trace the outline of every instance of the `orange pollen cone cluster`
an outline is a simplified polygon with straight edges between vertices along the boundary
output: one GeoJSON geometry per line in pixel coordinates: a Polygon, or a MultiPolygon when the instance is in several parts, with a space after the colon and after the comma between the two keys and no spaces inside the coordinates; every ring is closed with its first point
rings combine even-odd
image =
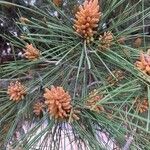
{"type": "Polygon", "coordinates": [[[25,88],[20,82],[16,81],[14,84],[12,81],[8,87],[7,93],[10,97],[10,100],[16,101],[17,102],[23,99],[26,94],[25,88]]]}
{"type": "Polygon", "coordinates": [[[67,91],[66,93],[62,87],[56,87],[52,86],[51,89],[46,88],[45,91],[44,95],[45,101],[46,106],[47,104],[48,110],[48,111],[52,117],[53,116],[56,119],[67,119],[69,114],[70,114],[72,106],[71,103],[71,97],[67,91]]]}
{"type": "Polygon", "coordinates": [[[84,1],[83,6],[81,5],[79,6],[79,10],[76,14],[75,16],[76,18],[74,22],[74,27],[77,33],[81,35],[83,37],[88,41],[90,41],[92,39],[95,32],[96,31],[94,31],[97,26],[98,28],[98,23],[100,19],[101,15],[101,12],[98,10],[100,9],[98,4],[98,0],[85,0],[85,3],[84,1]]]}
{"type": "Polygon", "coordinates": [[[32,44],[27,44],[25,48],[27,49],[24,49],[24,53],[25,51],[24,56],[24,57],[30,60],[35,60],[39,58],[40,57],[40,53],[38,49],[34,48],[32,44]]]}
{"type": "Polygon", "coordinates": [[[138,69],[147,74],[150,75],[150,56],[147,54],[143,54],[143,52],[140,56],[139,60],[137,61],[136,61],[135,65],[138,69]]]}
{"type": "Polygon", "coordinates": [[[101,111],[105,111],[104,110],[103,106],[101,106],[98,104],[97,104],[103,97],[102,93],[101,95],[96,89],[92,91],[89,95],[89,97],[86,103],[86,107],[89,109],[94,111],[98,113],[101,111]]]}

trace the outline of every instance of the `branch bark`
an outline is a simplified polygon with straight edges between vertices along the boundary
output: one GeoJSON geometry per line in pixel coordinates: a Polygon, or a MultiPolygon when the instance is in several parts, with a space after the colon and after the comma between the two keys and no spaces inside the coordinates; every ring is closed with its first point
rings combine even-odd
{"type": "Polygon", "coordinates": [[[135,130],[134,128],[133,133],[132,132],[128,139],[123,148],[121,149],[124,150],[130,150],[130,147],[133,141],[134,137],[133,137],[136,131],[136,128],[135,130]]]}

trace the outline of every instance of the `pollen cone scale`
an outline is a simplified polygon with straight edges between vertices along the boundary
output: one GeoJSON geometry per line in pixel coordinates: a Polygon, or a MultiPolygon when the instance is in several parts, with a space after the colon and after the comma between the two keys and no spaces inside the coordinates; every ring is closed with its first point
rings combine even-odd
{"type": "Polygon", "coordinates": [[[74,22],[74,27],[77,33],[79,34],[89,42],[91,39],[92,41],[93,36],[96,32],[95,31],[96,27],[98,27],[98,23],[100,19],[101,15],[100,9],[98,4],[98,0],[85,0],[85,1],[82,6],[81,4],[79,7],[79,11],[78,11],[75,16],[76,18],[74,22]]]}
{"type": "Polygon", "coordinates": [[[144,73],[148,74],[149,76],[150,74],[150,56],[148,54],[144,54],[142,52],[138,61],[136,61],[135,66],[144,73]]]}

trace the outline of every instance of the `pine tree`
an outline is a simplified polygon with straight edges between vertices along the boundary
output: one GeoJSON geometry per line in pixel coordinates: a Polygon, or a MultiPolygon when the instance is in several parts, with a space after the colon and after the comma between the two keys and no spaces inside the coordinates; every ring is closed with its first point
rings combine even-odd
{"type": "Polygon", "coordinates": [[[150,80],[150,57],[148,44],[149,37],[145,23],[150,12],[150,8],[145,3],[145,1],[135,0],[86,0],[82,1],[72,0],[49,0],[45,1],[39,1],[33,5],[31,1],[27,3],[22,3],[25,1],[0,1],[1,16],[7,20],[9,17],[13,28],[15,28],[16,34],[9,31],[11,24],[8,29],[5,26],[0,34],[1,38],[1,44],[4,48],[5,44],[11,49],[9,53],[10,58],[5,59],[1,56],[6,54],[2,51],[1,53],[0,76],[0,144],[1,149],[27,150],[36,149],[61,150],[65,149],[69,150],[94,149],[99,150],[104,149],[108,150],[119,149],[127,150],[129,149],[148,150],[150,146],[149,106],[150,80]],[[14,11],[13,17],[8,16],[5,12],[10,9],[14,11]]]}

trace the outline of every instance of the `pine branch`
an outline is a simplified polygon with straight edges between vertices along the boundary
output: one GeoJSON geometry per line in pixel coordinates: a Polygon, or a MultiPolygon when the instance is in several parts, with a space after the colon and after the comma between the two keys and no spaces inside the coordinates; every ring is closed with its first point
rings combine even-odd
{"type": "Polygon", "coordinates": [[[0,79],[0,89],[6,89],[10,83],[11,82],[20,81],[24,81],[33,79],[33,77],[31,76],[25,76],[25,77],[10,79],[0,79]]]}
{"type": "Polygon", "coordinates": [[[136,131],[136,129],[134,129],[132,134],[129,136],[127,141],[122,149],[123,150],[130,150],[130,147],[134,139],[134,135],[136,131]]]}

